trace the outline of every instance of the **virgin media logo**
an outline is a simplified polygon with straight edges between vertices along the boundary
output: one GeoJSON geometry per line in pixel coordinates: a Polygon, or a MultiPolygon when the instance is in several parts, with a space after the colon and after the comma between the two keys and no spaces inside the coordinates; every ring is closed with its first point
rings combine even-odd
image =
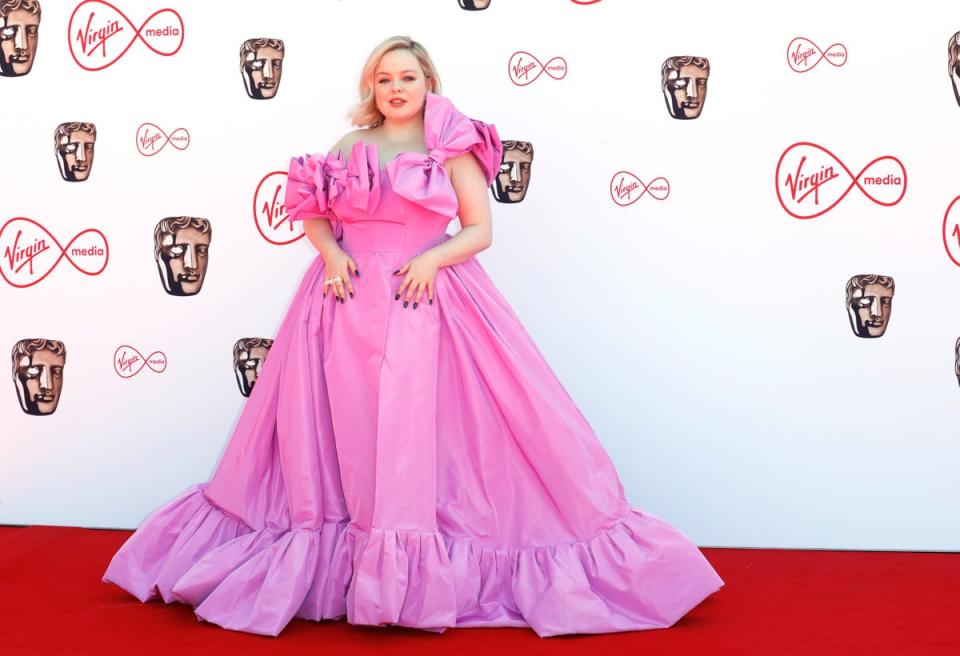
{"type": "Polygon", "coordinates": [[[960,196],[956,196],[949,204],[944,215],[942,227],[942,239],[948,257],[954,264],[960,267],[960,202],[960,196]]]}
{"type": "Polygon", "coordinates": [[[257,185],[253,198],[253,212],[254,220],[258,230],[263,238],[270,243],[277,245],[284,245],[294,242],[304,236],[302,221],[291,222],[284,205],[287,171],[274,171],[265,175],[257,185]]]}
{"type": "Polygon", "coordinates": [[[109,248],[104,234],[99,229],[89,228],[76,234],[64,248],[41,223],[25,217],[15,217],[6,221],[0,229],[0,275],[12,287],[25,288],[38,283],[51,273],[64,258],[78,270],[87,275],[99,275],[106,267],[109,256],[109,248]]]}
{"type": "Polygon", "coordinates": [[[139,373],[145,366],[156,373],[162,373],[167,368],[167,356],[161,351],[157,350],[145,356],[132,346],[126,345],[121,345],[116,350],[113,357],[113,363],[115,371],[121,378],[130,378],[139,373]]]}
{"type": "Polygon", "coordinates": [[[884,206],[893,206],[901,201],[906,192],[907,176],[904,166],[898,158],[888,155],[877,157],[865,165],[856,175],[838,158],[823,146],[808,142],[798,142],[788,147],[781,156],[776,167],[776,191],[779,202],[785,211],[797,219],[807,219],[817,217],[834,208],[855,187],[874,203],[884,206]]]}
{"type": "Polygon", "coordinates": [[[847,62],[847,48],[841,43],[835,43],[823,50],[814,42],[804,37],[795,37],[787,46],[787,62],[791,69],[798,73],[803,73],[812,69],[823,60],[835,67],[842,67],[847,62]]]}
{"type": "Polygon", "coordinates": [[[564,58],[560,56],[553,57],[544,65],[536,57],[525,51],[516,51],[510,58],[508,64],[508,74],[512,82],[519,86],[525,86],[536,80],[541,74],[545,73],[550,77],[557,80],[563,79],[567,73],[567,64],[564,58]]]}
{"type": "Polygon", "coordinates": [[[614,203],[620,206],[629,206],[647,194],[653,199],[659,201],[666,200],[670,193],[670,185],[668,180],[662,176],[654,178],[649,184],[645,184],[642,180],[629,171],[619,171],[612,177],[610,185],[610,193],[614,203]]]}
{"type": "Polygon", "coordinates": [[[184,32],[183,20],[176,10],[169,8],[159,9],[149,16],[138,29],[119,8],[104,0],[84,0],[74,10],[70,18],[68,28],[68,45],[72,56],[77,65],[88,71],[101,70],[113,64],[125,54],[136,40],[140,39],[154,53],[164,56],[171,56],[177,53],[183,44],[184,32]]]}
{"type": "Polygon", "coordinates": [[[136,138],[136,145],[139,152],[145,156],[152,156],[158,154],[168,143],[174,148],[181,151],[185,150],[190,144],[190,136],[186,128],[178,128],[168,135],[156,125],[151,123],[144,123],[137,129],[136,138]]]}

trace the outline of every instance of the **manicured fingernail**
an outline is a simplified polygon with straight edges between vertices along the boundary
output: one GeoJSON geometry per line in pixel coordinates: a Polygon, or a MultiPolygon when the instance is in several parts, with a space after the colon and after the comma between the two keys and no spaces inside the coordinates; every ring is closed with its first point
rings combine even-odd
{"type": "Polygon", "coordinates": [[[396,270],[392,273],[396,274],[400,271],[398,270],[396,270]]]}
{"type": "Polygon", "coordinates": [[[399,292],[397,295],[396,293],[395,300],[399,300],[400,296],[399,292]]]}
{"type": "Polygon", "coordinates": [[[429,304],[432,304],[433,302],[433,301],[431,298],[429,301],[429,304]]]}
{"type": "Polygon", "coordinates": [[[354,293],[353,292],[349,292],[350,297],[352,298],[354,297],[354,293]]]}
{"type": "Polygon", "coordinates": [[[414,302],[413,307],[413,309],[416,309],[418,306],[418,302],[414,302]]]}
{"type": "Polygon", "coordinates": [[[403,307],[406,308],[408,306],[409,302],[410,301],[404,301],[403,307]]]}
{"type": "Polygon", "coordinates": [[[359,278],[360,274],[360,273],[358,269],[355,272],[355,273],[359,278]]]}

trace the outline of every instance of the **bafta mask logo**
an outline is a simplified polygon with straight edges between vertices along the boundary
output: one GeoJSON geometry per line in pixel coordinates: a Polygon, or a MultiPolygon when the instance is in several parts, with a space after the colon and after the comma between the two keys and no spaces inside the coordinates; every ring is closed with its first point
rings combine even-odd
{"type": "Polygon", "coordinates": [[[235,375],[242,395],[248,398],[260,374],[274,340],[267,338],[254,337],[252,338],[242,338],[235,343],[233,349],[233,358],[235,375]]]}
{"type": "Polygon", "coordinates": [[[533,147],[530,142],[514,140],[502,140],[503,150],[503,156],[501,164],[493,185],[493,194],[496,201],[503,203],[516,203],[523,200],[530,182],[531,168],[533,156],[533,147]]]}
{"type": "Polygon", "coordinates": [[[846,285],[846,303],[851,326],[856,336],[866,338],[882,337],[889,323],[894,292],[894,281],[892,277],[878,274],[865,274],[852,276],[846,285]]]}
{"type": "Polygon", "coordinates": [[[88,179],[92,169],[97,132],[94,124],[86,122],[68,122],[58,125],[55,131],[55,148],[60,174],[65,181],[78,182],[88,179]]]}
{"type": "Polygon", "coordinates": [[[489,7],[491,0],[458,0],[459,4],[462,9],[473,11],[474,10],[483,10],[489,7]]]}
{"type": "Polygon", "coordinates": [[[255,99],[269,99],[275,97],[280,83],[284,50],[284,42],[280,39],[257,38],[244,41],[240,49],[241,69],[246,90],[249,97],[255,99]]]}
{"type": "Polygon", "coordinates": [[[26,414],[39,416],[52,414],[57,408],[62,390],[63,370],[65,362],[65,347],[62,341],[40,338],[34,339],[22,339],[15,344],[12,350],[12,366],[13,378],[21,408],[26,414]]]}
{"type": "Polygon", "coordinates": [[[960,30],[950,38],[948,45],[948,71],[950,76],[955,98],[958,104],[960,104],[960,30]]]}
{"type": "Polygon", "coordinates": [[[673,118],[684,120],[697,118],[701,113],[705,102],[710,66],[707,58],[691,56],[674,56],[665,60],[662,66],[662,88],[669,113],[673,118]]]}
{"type": "Polygon", "coordinates": [[[156,225],[154,234],[155,248],[155,257],[163,286],[167,293],[176,296],[189,296],[197,294],[202,287],[208,265],[208,254],[212,232],[211,224],[207,219],[186,216],[164,218],[156,225]]]}
{"type": "Polygon", "coordinates": [[[955,373],[957,377],[959,384],[960,382],[960,338],[958,338],[955,344],[955,373]]]}
{"type": "Polygon", "coordinates": [[[2,56],[0,63],[0,75],[7,77],[16,77],[28,74],[32,67],[36,54],[39,24],[41,17],[41,8],[38,0],[0,0],[0,52],[2,56]]]}

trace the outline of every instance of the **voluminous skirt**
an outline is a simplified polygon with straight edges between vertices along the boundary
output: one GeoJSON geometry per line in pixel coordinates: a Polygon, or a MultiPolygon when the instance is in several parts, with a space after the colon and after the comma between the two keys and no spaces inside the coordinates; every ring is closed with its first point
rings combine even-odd
{"type": "Polygon", "coordinates": [[[392,274],[400,263],[388,253],[368,252],[355,256],[362,276],[353,278],[356,296],[342,304],[322,295],[324,260],[317,256],[302,279],[213,478],[189,488],[151,514],[115,554],[103,577],[143,601],[158,599],[192,605],[198,618],[230,629],[276,636],[295,617],[312,620],[347,618],[353,624],[406,626],[441,632],[450,627],[529,626],[541,637],[668,627],[724,583],[693,543],[665,521],[630,505],[608,454],[507,303],[475,258],[439,269],[435,284],[435,301],[412,310],[393,300],[401,278],[392,274]]]}

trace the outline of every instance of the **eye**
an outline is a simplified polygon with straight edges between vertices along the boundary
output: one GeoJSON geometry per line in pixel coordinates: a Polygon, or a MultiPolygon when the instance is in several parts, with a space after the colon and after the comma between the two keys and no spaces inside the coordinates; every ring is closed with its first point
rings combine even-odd
{"type": "Polygon", "coordinates": [[[28,34],[32,36],[36,36],[38,32],[38,26],[29,26],[27,30],[28,34]]]}
{"type": "Polygon", "coordinates": [[[704,78],[699,78],[697,81],[698,86],[703,87],[707,86],[706,85],[707,80],[704,78]]]}
{"type": "Polygon", "coordinates": [[[687,80],[685,79],[677,79],[675,82],[675,86],[678,88],[685,88],[687,85],[687,80]]]}
{"type": "Polygon", "coordinates": [[[0,38],[11,38],[15,35],[16,31],[16,27],[5,27],[0,33],[0,38]]]}
{"type": "Polygon", "coordinates": [[[892,299],[888,297],[887,297],[882,300],[882,304],[888,306],[891,304],[892,299]]]}
{"type": "Polygon", "coordinates": [[[39,376],[39,367],[35,366],[30,366],[25,369],[26,375],[31,378],[39,376]]]}
{"type": "Polygon", "coordinates": [[[529,162],[523,162],[520,164],[520,168],[525,171],[529,171],[531,167],[531,163],[529,162]]]}
{"type": "Polygon", "coordinates": [[[185,251],[184,246],[180,245],[173,245],[167,249],[170,254],[175,257],[181,257],[185,251]]]}
{"type": "Polygon", "coordinates": [[[78,147],[76,143],[70,143],[66,144],[63,149],[66,153],[70,154],[75,153],[78,147]]]}
{"type": "Polygon", "coordinates": [[[282,60],[280,59],[277,59],[273,60],[273,66],[276,67],[280,67],[281,65],[282,60]]]}
{"type": "Polygon", "coordinates": [[[254,60],[251,64],[251,68],[255,70],[259,70],[263,68],[263,60],[254,60]]]}
{"type": "Polygon", "coordinates": [[[510,168],[510,164],[507,162],[503,162],[500,166],[499,171],[505,173],[505,172],[509,172],[510,168]]]}
{"type": "Polygon", "coordinates": [[[202,245],[197,247],[197,252],[202,255],[206,255],[208,250],[208,246],[204,245],[202,245]]]}
{"type": "Polygon", "coordinates": [[[861,297],[857,302],[857,304],[861,307],[869,307],[871,304],[871,299],[868,297],[861,297]]]}

